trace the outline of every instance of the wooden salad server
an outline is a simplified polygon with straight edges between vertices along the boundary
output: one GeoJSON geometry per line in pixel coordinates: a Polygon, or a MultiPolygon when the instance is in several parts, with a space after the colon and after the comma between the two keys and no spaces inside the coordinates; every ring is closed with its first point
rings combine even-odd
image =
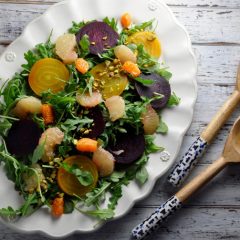
{"type": "Polygon", "coordinates": [[[236,85],[234,92],[232,94],[216,114],[208,125],[190,147],[182,158],[177,164],[171,172],[167,180],[174,186],[179,186],[189,174],[191,170],[196,164],[199,157],[201,156],[220,129],[230,116],[234,110],[240,102],[240,63],[238,66],[236,85]]]}
{"type": "Polygon", "coordinates": [[[150,234],[154,230],[164,221],[178,209],[182,206],[182,202],[183,203],[197,191],[212,179],[216,175],[230,163],[236,163],[240,162],[240,116],[232,128],[225,144],[224,150],[221,157],[213,163],[207,168],[186,185],[173,196],[158,208],[156,210],[150,217],[145,220],[140,224],[133,229],[132,234],[134,238],[139,240],[150,234]]]}

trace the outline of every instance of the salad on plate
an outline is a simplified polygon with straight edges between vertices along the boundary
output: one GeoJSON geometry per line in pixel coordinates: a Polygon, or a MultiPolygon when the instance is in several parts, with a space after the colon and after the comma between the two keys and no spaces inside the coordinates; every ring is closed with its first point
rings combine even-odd
{"type": "Polygon", "coordinates": [[[130,14],[126,13],[121,16],[119,20],[107,17],[101,20],[82,21],[78,23],[74,22],[68,32],[61,36],[53,43],[50,36],[46,43],[39,44],[32,50],[27,51],[24,56],[26,61],[20,73],[15,73],[12,79],[5,81],[0,89],[2,100],[0,104],[0,161],[9,180],[14,182],[16,191],[23,197],[25,203],[18,209],[14,209],[10,206],[0,209],[0,216],[10,220],[23,216],[28,216],[43,206],[48,207],[52,216],[58,218],[64,214],[68,214],[76,210],[82,213],[105,220],[113,217],[115,209],[122,194],[122,187],[128,185],[130,181],[135,180],[140,186],[148,180],[148,173],[146,167],[150,154],[164,149],[154,143],[155,133],[166,134],[168,130],[167,124],[161,119],[161,110],[179,104],[180,100],[171,89],[170,82],[171,74],[164,63],[160,59],[162,52],[160,40],[154,30],[154,20],[149,21],[138,24],[133,23],[130,14]]]}

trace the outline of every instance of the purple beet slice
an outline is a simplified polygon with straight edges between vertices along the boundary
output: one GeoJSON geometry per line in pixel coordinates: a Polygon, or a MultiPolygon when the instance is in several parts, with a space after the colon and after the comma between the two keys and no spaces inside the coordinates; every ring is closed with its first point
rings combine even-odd
{"type": "Polygon", "coordinates": [[[158,75],[159,74],[151,73],[153,74],[145,75],[147,74],[142,74],[140,77],[144,79],[149,79],[154,80],[154,83],[148,86],[146,86],[140,83],[136,82],[135,83],[135,87],[137,91],[140,96],[144,96],[150,98],[154,97],[155,95],[154,93],[162,94],[163,96],[163,98],[156,100],[152,101],[151,103],[152,107],[156,110],[159,110],[165,107],[171,95],[171,88],[169,82],[164,78],[158,75]]]}
{"type": "Polygon", "coordinates": [[[32,153],[37,146],[41,135],[41,130],[36,123],[31,120],[24,119],[13,123],[13,124],[9,131],[6,141],[7,148],[10,153],[15,155],[18,156],[23,156],[32,153]]]}
{"type": "Polygon", "coordinates": [[[116,163],[123,164],[130,164],[140,158],[144,152],[145,148],[145,139],[143,134],[135,135],[137,134],[132,133],[128,133],[126,134],[122,134],[118,135],[116,141],[115,145],[111,144],[107,147],[107,150],[112,153],[116,161],[116,163]]]}
{"type": "Polygon", "coordinates": [[[89,108],[88,118],[93,119],[93,122],[91,130],[89,133],[89,134],[84,135],[84,137],[92,138],[96,138],[103,133],[105,126],[105,122],[100,108],[99,107],[95,107],[90,109],[89,108]]]}
{"type": "Polygon", "coordinates": [[[90,53],[97,55],[103,53],[106,49],[114,47],[117,44],[119,37],[118,33],[112,28],[107,24],[104,22],[95,21],[90,23],[89,23],[80,29],[78,33],[76,34],[76,38],[78,43],[84,35],[88,35],[90,43],[90,53]]]}

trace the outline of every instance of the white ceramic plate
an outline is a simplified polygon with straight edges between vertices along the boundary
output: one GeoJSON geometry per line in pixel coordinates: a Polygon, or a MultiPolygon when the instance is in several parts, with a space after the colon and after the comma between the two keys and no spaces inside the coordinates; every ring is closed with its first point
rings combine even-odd
{"type": "MultiPolygon", "coordinates": [[[[12,77],[15,72],[20,70],[20,67],[24,60],[23,56],[26,51],[33,48],[37,44],[46,41],[53,28],[53,40],[65,32],[71,25],[72,21],[77,21],[95,19],[103,19],[105,16],[118,18],[125,12],[129,12],[133,16],[134,22],[142,22],[155,18],[158,22],[156,32],[161,40],[163,51],[163,59],[170,68],[173,75],[171,82],[172,88],[181,98],[181,104],[177,107],[173,109],[167,109],[163,111],[163,118],[167,123],[169,127],[169,133],[165,136],[157,136],[156,143],[164,147],[171,155],[170,159],[166,162],[160,160],[160,155],[156,154],[152,155],[147,166],[149,173],[149,181],[142,187],[133,182],[124,188],[123,195],[116,209],[116,214],[115,218],[119,218],[129,211],[135,202],[147,196],[151,191],[157,179],[163,175],[172,165],[179,151],[183,137],[191,122],[197,93],[196,84],[196,62],[192,51],[190,39],[185,29],[177,21],[170,10],[164,3],[158,0],[69,0],[58,3],[51,7],[40,17],[36,19],[27,26],[22,35],[7,48],[0,58],[0,78],[5,80],[12,77]]],[[[69,215],[65,215],[58,220],[52,219],[46,209],[42,208],[30,217],[22,219],[16,222],[7,224],[15,229],[28,232],[39,231],[54,237],[61,237],[72,233],[76,231],[81,232],[88,232],[96,229],[97,220],[83,215],[77,212],[69,215]]],[[[4,173],[1,168],[0,177],[0,207],[6,207],[10,205],[16,207],[21,204],[21,199],[16,192],[12,183],[8,181],[4,173]]]]}

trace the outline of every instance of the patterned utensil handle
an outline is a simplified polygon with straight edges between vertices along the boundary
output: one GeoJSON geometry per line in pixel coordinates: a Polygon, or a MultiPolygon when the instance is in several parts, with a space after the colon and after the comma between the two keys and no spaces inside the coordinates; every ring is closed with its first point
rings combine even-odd
{"type": "Polygon", "coordinates": [[[179,200],[176,196],[173,196],[169,199],[163,204],[158,208],[156,210],[150,217],[146,219],[132,230],[132,235],[134,239],[140,240],[149,235],[160,226],[162,222],[163,222],[178,209],[182,206],[181,202],[179,200]]]}
{"type": "Polygon", "coordinates": [[[172,171],[168,178],[168,181],[174,186],[179,186],[183,181],[189,174],[192,168],[196,165],[198,158],[202,155],[205,150],[207,146],[207,142],[200,137],[191,145],[191,146],[179,162],[172,171]]]}

